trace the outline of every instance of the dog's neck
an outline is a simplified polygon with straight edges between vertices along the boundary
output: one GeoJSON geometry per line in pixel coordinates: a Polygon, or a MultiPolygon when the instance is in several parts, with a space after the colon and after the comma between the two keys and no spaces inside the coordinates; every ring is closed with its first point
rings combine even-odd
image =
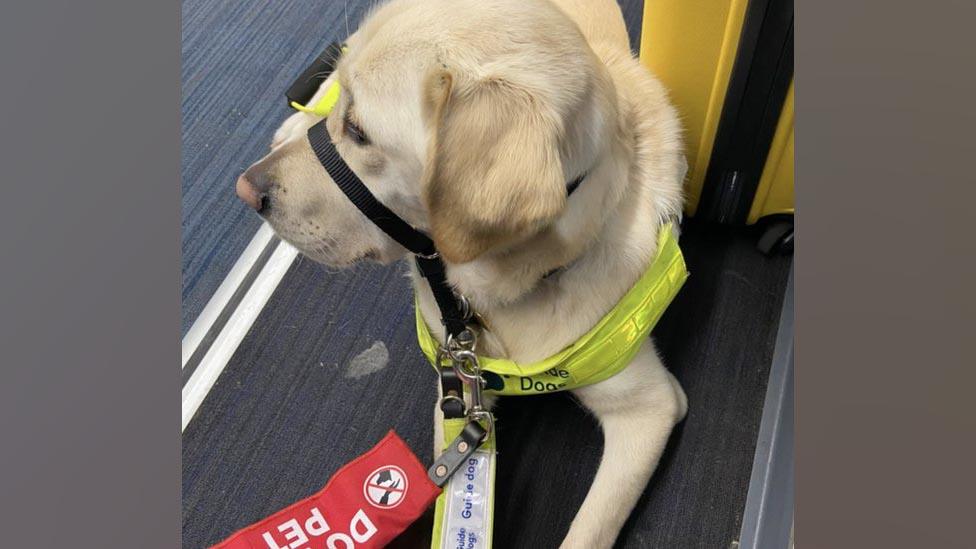
{"type": "MultiPolygon", "coordinates": [[[[488,254],[469,263],[448,266],[448,280],[467,298],[486,324],[478,349],[479,354],[508,358],[520,362],[537,361],[554,354],[586,332],[607,313],[648,267],[656,251],[656,232],[662,221],[674,213],[680,203],[680,144],[660,140],[661,135],[677,134],[673,112],[655,112],[664,101],[653,94],[656,81],[651,80],[651,97],[639,89],[648,83],[614,79],[617,123],[610,126],[605,138],[608,148],[569,201],[566,212],[553,227],[501,253],[488,254]],[[554,269],[560,269],[551,276],[544,276],[554,269]]],[[[412,277],[421,312],[435,336],[442,340],[444,333],[433,297],[425,282],[414,269],[412,277]]],[[[607,61],[625,64],[632,58],[607,61]]]]}

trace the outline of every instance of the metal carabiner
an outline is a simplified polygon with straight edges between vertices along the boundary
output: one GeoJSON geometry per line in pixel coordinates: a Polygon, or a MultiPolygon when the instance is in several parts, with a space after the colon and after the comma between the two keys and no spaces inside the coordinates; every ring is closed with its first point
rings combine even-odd
{"type": "Polygon", "coordinates": [[[438,366],[445,357],[450,359],[452,368],[460,380],[469,387],[471,396],[471,406],[467,411],[468,420],[480,423],[484,421],[486,432],[482,441],[487,438],[494,429],[494,420],[492,414],[484,408],[483,390],[487,383],[481,374],[481,366],[477,355],[474,351],[477,341],[476,333],[470,329],[464,329],[456,338],[450,334],[446,336],[444,345],[439,348],[436,358],[438,366]]]}
{"type": "Polygon", "coordinates": [[[461,351],[474,351],[477,344],[477,335],[472,329],[468,328],[459,333],[456,338],[451,334],[447,334],[443,347],[452,359],[457,359],[455,353],[461,351]]]}
{"type": "Polygon", "coordinates": [[[459,378],[468,385],[476,385],[483,386],[484,380],[480,374],[480,365],[476,354],[471,351],[464,350],[462,351],[456,351],[452,357],[452,365],[459,378]]]}

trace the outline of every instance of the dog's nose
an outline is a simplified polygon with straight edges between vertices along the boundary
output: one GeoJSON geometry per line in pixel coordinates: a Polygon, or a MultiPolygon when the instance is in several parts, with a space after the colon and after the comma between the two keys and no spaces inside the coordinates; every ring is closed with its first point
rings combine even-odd
{"type": "Polygon", "coordinates": [[[253,209],[259,213],[263,213],[268,207],[269,201],[267,192],[271,186],[267,177],[256,177],[249,169],[238,178],[236,185],[236,192],[240,199],[253,209]]]}
{"type": "Polygon", "coordinates": [[[242,174],[238,179],[236,183],[236,192],[239,198],[254,210],[259,211],[262,209],[262,204],[266,199],[266,195],[257,189],[248,178],[246,174],[242,174]]]}

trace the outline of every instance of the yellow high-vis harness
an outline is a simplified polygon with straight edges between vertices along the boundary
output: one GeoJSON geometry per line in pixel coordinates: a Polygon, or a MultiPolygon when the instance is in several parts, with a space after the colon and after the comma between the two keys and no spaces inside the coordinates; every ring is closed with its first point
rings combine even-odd
{"type": "MultiPolygon", "coordinates": [[[[478,356],[482,374],[496,374],[502,381],[503,387],[485,391],[503,395],[533,395],[573,389],[602,381],[622,371],[632,360],[688,277],[685,261],[678,245],[673,224],[669,223],[659,229],[657,256],[638,281],[624,296],[594,327],[565,349],[549,358],[530,364],[519,364],[511,360],[478,356]]],[[[493,430],[478,451],[468,459],[468,470],[456,472],[456,476],[467,475],[458,482],[453,477],[436,501],[431,545],[432,549],[457,546],[459,541],[478,547],[491,547],[491,525],[493,518],[495,463],[495,439],[493,430]],[[465,515],[465,502],[476,501],[475,507],[465,515]]],[[[438,351],[441,345],[431,334],[419,308],[415,306],[416,328],[420,347],[435,369],[451,366],[437,363],[438,351]]],[[[450,448],[453,441],[458,440],[469,420],[463,417],[443,419],[444,448],[450,448]]]]}
{"type": "MultiPolygon", "coordinates": [[[[553,356],[530,364],[520,364],[503,358],[479,357],[482,371],[497,374],[505,385],[497,390],[490,387],[486,391],[502,395],[532,395],[573,389],[605,380],[624,369],[635,355],[682,286],[688,275],[685,263],[676,239],[673,224],[669,223],[659,229],[658,247],[655,259],[637,282],[612,309],[591,329],[572,344],[553,356]]],[[[436,367],[444,367],[435,362],[440,343],[431,334],[418,308],[416,314],[416,326],[419,345],[430,362],[436,367]]]]}

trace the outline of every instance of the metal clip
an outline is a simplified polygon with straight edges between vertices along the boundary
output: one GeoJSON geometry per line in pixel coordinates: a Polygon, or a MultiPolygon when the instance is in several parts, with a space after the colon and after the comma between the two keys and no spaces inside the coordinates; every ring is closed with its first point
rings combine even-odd
{"type": "Polygon", "coordinates": [[[477,344],[477,334],[469,327],[459,333],[456,337],[448,333],[443,347],[452,359],[455,358],[454,352],[466,350],[473,352],[477,344]]]}
{"type": "Polygon", "coordinates": [[[458,376],[466,383],[470,385],[480,385],[484,381],[481,376],[480,367],[477,357],[474,352],[465,350],[455,352],[452,358],[452,366],[458,376]]]}
{"type": "Polygon", "coordinates": [[[471,405],[466,414],[469,420],[473,422],[485,422],[486,426],[485,438],[494,428],[493,418],[490,412],[484,408],[483,391],[487,383],[481,373],[480,362],[474,350],[477,344],[477,337],[474,331],[469,328],[463,331],[455,337],[448,334],[444,345],[438,350],[437,361],[439,365],[445,356],[450,358],[453,369],[458,378],[469,387],[471,394],[471,405]]]}

